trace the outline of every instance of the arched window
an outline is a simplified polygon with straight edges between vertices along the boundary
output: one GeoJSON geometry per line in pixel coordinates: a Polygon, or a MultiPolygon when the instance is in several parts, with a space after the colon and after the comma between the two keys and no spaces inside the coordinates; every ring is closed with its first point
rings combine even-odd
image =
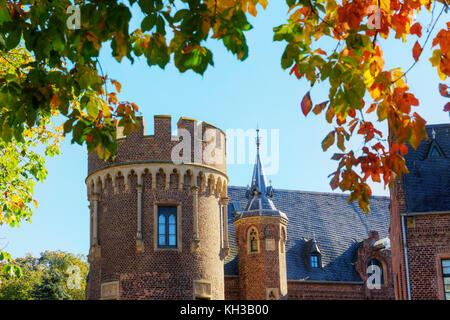
{"type": "Polygon", "coordinates": [[[165,248],[177,248],[177,208],[170,206],[162,206],[158,208],[158,247],[165,248]]]}
{"type": "Polygon", "coordinates": [[[259,252],[259,243],[257,231],[255,228],[251,228],[249,231],[248,242],[249,248],[249,252],[251,253],[255,253],[259,252]]]}
{"type": "Polygon", "coordinates": [[[373,274],[378,271],[376,270],[379,270],[380,274],[379,275],[380,284],[383,285],[384,283],[384,278],[383,267],[382,263],[378,260],[374,258],[373,258],[369,260],[367,264],[367,276],[368,278],[375,275],[373,274]]]}

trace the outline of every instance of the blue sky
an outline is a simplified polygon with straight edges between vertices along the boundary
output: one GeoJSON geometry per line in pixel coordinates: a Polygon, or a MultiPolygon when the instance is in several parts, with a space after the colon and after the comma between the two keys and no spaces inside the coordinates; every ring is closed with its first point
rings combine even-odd
{"type": "MultiPolygon", "coordinates": [[[[163,70],[148,67],[144,59],[139,59],[132,65],[125,59],[120,65],[111,57],[109,48],[102,51],[100,59],[104,72],[110,77],[122,83],[121,99],[135,102],[146,119],[147,134],[153,134],[153,114],[172,114],[172,126],[175,130],[177,118],[184,116],[209,122],[223,129],[253,129],[258,124],[261,129],[279,129],[279,173],[267,177],[273,181],[274,188],[330,192],[328,175],[336,169],[337,162],[329,160],[336,149],[331,148],[325,154],[321,148],[321,141],[332,128],[324,120],[324,115],[303,117],[299,107],[302,96],[310,89],[306,81],[297,79],[281,69],[280,60],[285,44],[272,41],[274,27],[285,22],[287,15],[287,7],[284,1],[271,1],[266,10],[259,10],[258,17],[249,19],[255,29],[246,33],[251,53],[246,61],[240,62],[226,50],[220,42],[212,41],[207,46],[213,51],[215,66],[208,69],[203,76],[188,72],[182,75],[171,63],[163,70]]],[[[48,177],[44,184],[36,184],[35,195],[39,205],[32,218],[32,224],[24,223],[18,228],[0,227],[0,246],[16,257],[31,252],[36,255],[45,250],[60,250],[87,255],[89,243],[89,213],[84,180],[87,173],[87,152],[85,147],[69,144],[72,137],[68,136],[62,147],[62,155],[47,160],[48,177]]],[[[408,83],[421,104],[417,111],[431,124],[449,122],[449,116],[441,110],[447,99],[441,97],[438,92],[439,79],[437,73],[428,60],[431,54],[431,40],[448,19],[445,13],[435,29],[421,59],[408,75],[408,83]]],[[[385,52],[386,68],[401,67],[405,70],[413,63],[412,50],[416,37],[410,37],[406,43],[396,40],[381,41],[385,52]]],[[[228,165],[228,172],[231,185],[245,186],[251,181],[252,163],[228,165]]],[[[310,92],[314,103],[327,100],[327,85],[318,85],[310,92]]],[[[379,184],[373,187],[374,195],[388,195],[387,191],[379,184]]],[[[425,32],[431,16],[423,13],[420,17],[425,32]]],[[[361,141],[354,141],[348,146],[357,150],[361,147],[361,141]]],[[[424,37],[419,41],[423,46],[424,37]]]]}

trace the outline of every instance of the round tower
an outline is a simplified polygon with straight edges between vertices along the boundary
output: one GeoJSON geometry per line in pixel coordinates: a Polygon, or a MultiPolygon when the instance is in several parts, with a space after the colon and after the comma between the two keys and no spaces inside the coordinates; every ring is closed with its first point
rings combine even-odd
{"type": "Polygon", "coordinates": [[[246,195],[248,202],[245,210],[237,213],[234,221],[238,251],[239,284],[242,299],[251,300],[287,299],[287,280],[285,246],[286,240],[286,230],[288,219],[286,215],[277,209],[271,200],[273,193],[272,187],[267,185],[266,179],[259,152],[260,143],[259,138],[259,130],[257,130],[257,155],[253,173],[251,185],[248,189],[246,195]]]}
{"type": "Polygon", "coordinates": [[[145,135],[144,119],[140,117],[140,131],[131,133],[127,138],[123,138],[118,130],[118,150],[115,160],[108,162],[100,160],[95,152],[88,156],[88,175],[86,179],[88,197],[90,204],[90,248],[88,258],[90,265],[86,291],[88,299],[224,299],[224,270],[223,261],[228,251],[228,242],[224,233],[226,217],[227,188],[228,178],[226,174],[225,149],[225,133],[212,125],[204,122],[199,124],[195,119],[182,118],[177,122],[178,131],[176,136],[172,136],[171,116],[154,116],[154,135],[145,135]]]}

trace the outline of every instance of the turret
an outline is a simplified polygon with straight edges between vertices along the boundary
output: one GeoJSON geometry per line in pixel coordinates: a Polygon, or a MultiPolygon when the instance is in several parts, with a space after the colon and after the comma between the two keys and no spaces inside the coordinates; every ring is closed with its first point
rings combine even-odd
{"type": "Polygon", "coordinates": [[[88,176],[86,180],[91,216],[91,237],[89,254],[90,270],[87,285],[87,298],[93,299],[224,299],[224,275],[223,260],[228,249],[224,236],[228,178],[226,174],[225,151],[225,136],[221,130],[211,125],[198,124],[195,119],[181,118],[178,122],[178,135],[172,136],[171,116],[154,116],[154,135],[145,135],[144,118],[140,119],[141,129],[124,138],[118,134],[118,151],[115,160],[107,162],[99,159],[95,153],[89,155],[88,176]],[[216,162],[206,158],[211,149],[214,153],[216,162]],[[194,131],[205,135],[199,144],[194,131]]]}
{"type": "Polygon", "coordinates": [[[272,186],[268,186],[260,156],[260,145],[259,130],[257,130],[257,153],[251,183],[247,190],[246,195],[248,200],[245,210],[237,213],[234,222],[238,247],[239,282],[242,299],[287,299],[287,292],[286,257],[285,252],[287,217],[284,213],[277,209],[271,199],[274,194],[272,186]]]}

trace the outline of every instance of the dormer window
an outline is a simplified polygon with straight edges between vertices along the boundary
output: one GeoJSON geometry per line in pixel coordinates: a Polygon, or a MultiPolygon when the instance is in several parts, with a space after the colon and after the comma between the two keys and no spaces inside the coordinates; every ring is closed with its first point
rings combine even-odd
{"type": "Polygon", "coordinates": [[[442,149],[438,143],[436,139],[436,134],[434,130],[433,131],[433,138],[430,145],[429,146],[426,158],[445,158],[445,155],[442,149]]]}
{"type": "Polygon", "coordinates": [[[439,151],[437,147],[433,147],[430,152],[429,154],[429,158],[437,158],[442,157],[442,156],[439,151]]]}
{"type": "Polygon", "coordinates": [[[321,253],[320,249],[316,240],[314,236],[314,239],[310,241],[309,258],[309,265],[311,269],[317,269],[322,268],[321,253]]]}

